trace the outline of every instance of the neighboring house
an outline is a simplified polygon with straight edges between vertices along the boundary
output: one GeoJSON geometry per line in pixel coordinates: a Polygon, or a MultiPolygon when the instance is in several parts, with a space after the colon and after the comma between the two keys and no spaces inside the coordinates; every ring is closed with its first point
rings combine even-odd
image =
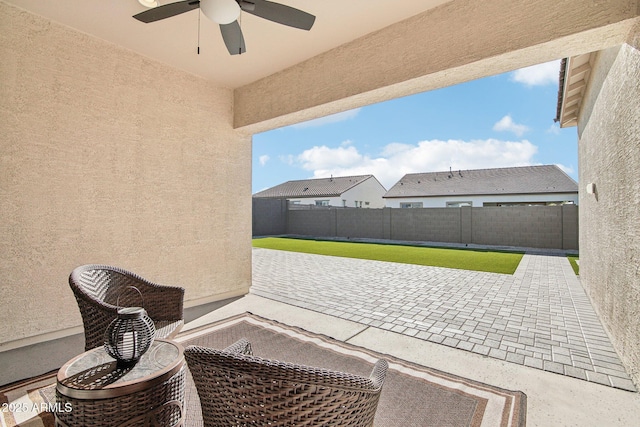
{"type": "Polygon", "coordinates": [[[387,207],[398,208],[456,207],[467,206],[475,207],[533,205],[553,205],[569,203],[578,204],[578,184],[556,165],[533,166],[470,170],[457,170],[441,172],[407,174],[384,195],[387,207]]]}
{"type": "Polygon", "coordinates": [[[373,175],[356,176],[338,177],[289,181],[254,194],[253,198],[286,198],[293,204],[325,206],[368,208],[384,208],[384,201],[382,197],[387,191],[373,175]]]}

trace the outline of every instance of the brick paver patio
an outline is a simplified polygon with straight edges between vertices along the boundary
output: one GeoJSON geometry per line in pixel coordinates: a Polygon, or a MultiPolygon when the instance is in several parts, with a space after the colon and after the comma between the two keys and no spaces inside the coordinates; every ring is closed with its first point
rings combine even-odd
{"type": "Polygon", "coordinates": [[[253,248],[253,284],[251,292],[257,295],[360,323],[494,358],[631,391],[635,389],[566,257],[531,253],[525,254],[515,274],[509,275],[316,255],[253,248]]]}

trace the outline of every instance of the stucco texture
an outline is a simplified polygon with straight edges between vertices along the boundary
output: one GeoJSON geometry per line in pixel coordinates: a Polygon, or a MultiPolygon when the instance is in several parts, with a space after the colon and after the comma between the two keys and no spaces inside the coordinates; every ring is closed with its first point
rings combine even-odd
{"type": "MultiPolygon", "coordinates": [[[[580,272],[581,280],[610,334],[617,351],[636,382],[640,383],[640,267],[640,198],[638,175],[640,168],[640,123],[638,115],[640,108],[640,52],[637,47],[625,44],[620,47],[601,52],[596,62],[585,110],[579,121],[579,156],[581,189],[580,196],[580,272]],[[587,194],[585,188],[588,183],[595,183],[596,194],[587,194]]],[[[637,32],[630,40],[639,40],[637,32]]]]}
{"type": "Polygon", "coordinates": [[[66,278],[74,267],[87,263],[106,263],[129,269],[157,283],[179,285],[186,288],[186,304],[247,292],[251,279],[251,210],[250,181],[251,138],[232,128],[233,92],[133,53],[22,11],[0,2],[0,251],[0,293],[3,302],[0,312],[0,350],[7,342],[81,326],[81,319],[66,278]]]}
{"type": "Polygon", "coordinates": [[[235,90],[235,125],[255,132],[373,103],[456,84],[564,57],[597,50],[622,43],[638,13],[638,0],[612,0],[581,2],[578,8],[573,1],[541,0],[533,1],[521,0],[458,0],[449,2],[367,35],[235,90]]]}

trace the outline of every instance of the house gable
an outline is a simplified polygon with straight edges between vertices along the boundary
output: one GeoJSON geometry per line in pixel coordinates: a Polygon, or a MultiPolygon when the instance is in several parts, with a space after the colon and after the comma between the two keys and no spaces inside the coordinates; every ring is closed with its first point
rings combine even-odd
{"type": "Polygon", "coordinates": [[[301,204],[316,204],[321,203],[329,206],[352,207],[384,207],[383,196],[386,190],[373,175],[337,177],[289,181],[254,194],[253,198],[285,198],[301,204]]]}

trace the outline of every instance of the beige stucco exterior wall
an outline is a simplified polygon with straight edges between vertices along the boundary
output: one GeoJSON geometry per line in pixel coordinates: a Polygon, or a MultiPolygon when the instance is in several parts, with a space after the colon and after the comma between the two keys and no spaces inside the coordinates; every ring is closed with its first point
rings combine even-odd
{"type": "Polygon", "coordinates": [[[0,326],[0,351],[23,344],[80,331],[81,318],[66,279],[73,268],[84,263],[106,263],[129,269],[157,283],[181,285],[186,288],[186,306],[246,293],[251,282],[251,137],[232,128],[233,93],[196,77],[152,61],[134,53],[25,12],[0,2],[0,326]]]}
{"type": "Polygon", "coordinates": [[[640,182],[638,178],[640,167],[640,43],[640,28],[636,27],[629,38],[629,43],[599,53],[590,82],[589,91],[578,123],[579,141],[580,211],[580,272],[581,280],[609,333],[615,348],[636,382],[640,384],[640,264],[640,182]],[[587,194],[585,188],[588,183],[596,183],[596,194],[587,194]]]}
{"type": "Polygon", "coordinates": [[[609,0],[581,2],[550,0],[493,0],[489,1],[467,0],[453,0],[425,12],[352,41],[273,75],[239,88],[235,92],[234,125],[255,132],[402,96],[439,88],[552,60],[598,50],[623,43],[640,10],[638,0],[609,0]]]}

